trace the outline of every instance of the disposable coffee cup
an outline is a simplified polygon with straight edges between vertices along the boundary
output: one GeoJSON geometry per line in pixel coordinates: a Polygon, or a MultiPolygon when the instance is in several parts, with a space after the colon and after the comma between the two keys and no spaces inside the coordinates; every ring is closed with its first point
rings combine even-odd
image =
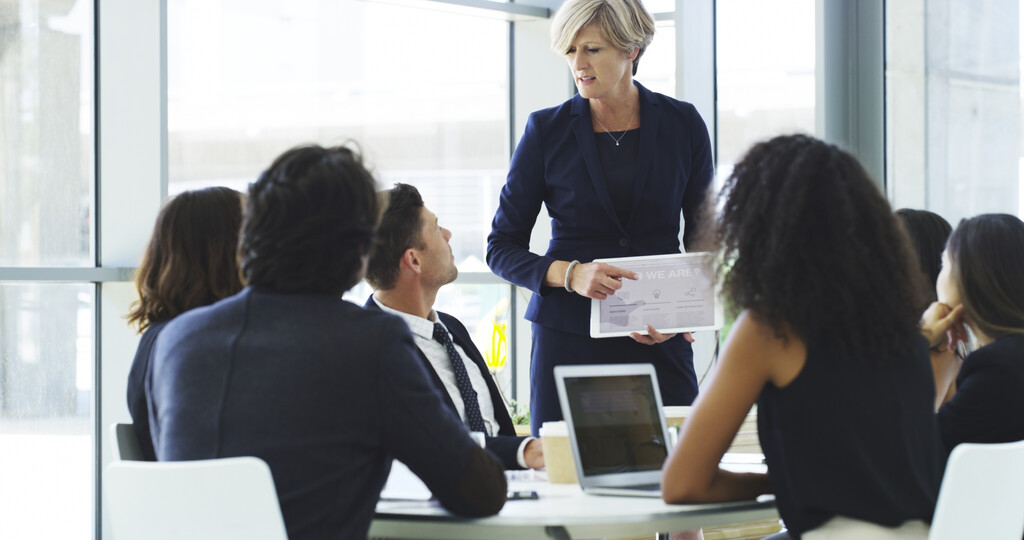
{"type": "Polygon", "coordinates": [[[568,428],[565,421],[544,422],[539,430],[539,434],[541,438],[548,481],[555,484],[573,484],[578,482],[576,469],[568,436],[568,428]]]}

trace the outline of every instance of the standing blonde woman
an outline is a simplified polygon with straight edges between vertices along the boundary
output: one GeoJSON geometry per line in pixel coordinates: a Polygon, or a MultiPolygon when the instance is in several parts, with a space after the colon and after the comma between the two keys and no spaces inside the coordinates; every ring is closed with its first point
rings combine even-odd
{"type": "Polygon", "coordinates": [[[681,247],[692,248],[700,208],[713,175],[712,153],[707,128],[693,105],[649,91],[633,79],[643,54],[654,36],[654,19],[638,0],[567,0],[557,12],[552,23],[552,48],[565,57],[579,94],[561,105],[532,113],[515,153],[488,239],[487,262],[497,275],[534,292],[525,317],[532,322],[531,421],[534,435],[543,422],[562,419],[552,372],[558,364],[633,362],[655,365],[665,405],[689,405],[697,392],[689,334],[676,337],[649,327],[647,334],[597,340],[589,337],[590,299],[604,300],[622,285],[620,279],[636,279],[634,273],[592,260],[602,258],[679,253],[681,247]],[[542,204],[551,216],[551,240],[545,255],[529,251],[530,236],[542,204]],[[680,215],[687,223],[680,239],[680,215]]]}

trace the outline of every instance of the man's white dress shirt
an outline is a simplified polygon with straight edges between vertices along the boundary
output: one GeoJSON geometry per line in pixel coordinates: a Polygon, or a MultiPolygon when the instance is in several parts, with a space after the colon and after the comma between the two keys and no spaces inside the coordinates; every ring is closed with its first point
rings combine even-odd
{"type": "MultiPolygon", "coordinates": [[[[458,413],[461,420],[466,423],[465,405],[458,387],[448,354],[444,346],[433,338],[434,324],[440,321],[435,311],[431,310],[427,319],[393,309],[383,304],[373,295],[373,301],[384,311],[401,317],[406,323],[414,337],[414,341],[441,380],[458,413]]],[[[463,348],[453,338],[453,343],[466,368],[472,386],[478,397],[479,408],[487,431],[486,435],[492,437],[497,435],[499,430],[489,389],[479,367],[470,359],[463,348]]],[[[520,446],[517,453],[517,460],[522,467],[527,467],[524,458],[525,447],[531,438],[527,438],[520,446]]]]}

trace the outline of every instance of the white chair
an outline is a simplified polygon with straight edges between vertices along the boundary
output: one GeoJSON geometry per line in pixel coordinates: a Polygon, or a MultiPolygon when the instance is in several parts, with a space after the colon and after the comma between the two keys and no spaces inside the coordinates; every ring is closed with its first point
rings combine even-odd
{"type": "Polygon", "coordinates": [[[270,469],[264,461],[254,456],[206,460],[170,462],[119,461],[107,466],[103,484],[113,540],[288,540],[270,469]]]}
{"type": "Polygon", "coordinates": [[[115,460],[140,461],[145,461],[144,455],[143,457],[132,423],[115,423],[110,425],[110,434],[113,453],[115,460]]]}
{"type": "Polygon", "coordinates": [[[1024,441],[1010,443],[988,444],[974,444],[966,443],[956,446],[949,457],[929,535],[929,540],[959,540],[967,538],[976,538],[990,540],[1020,540],[1024,534],[1024,441]]]}

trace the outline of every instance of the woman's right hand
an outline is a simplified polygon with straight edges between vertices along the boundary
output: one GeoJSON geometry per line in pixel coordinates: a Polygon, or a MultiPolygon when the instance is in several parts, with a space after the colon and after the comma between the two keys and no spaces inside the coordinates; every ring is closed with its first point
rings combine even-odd
{"type": "Polygon", "coordinates": [[[603,300],[612,295],[622,286],[621,278],[637,280],[639,277],[637,273],[604,263],[595,262],[577,264],[571,269],[569,279],[569,286],[576,293],[589,298],[603,300]]]}

